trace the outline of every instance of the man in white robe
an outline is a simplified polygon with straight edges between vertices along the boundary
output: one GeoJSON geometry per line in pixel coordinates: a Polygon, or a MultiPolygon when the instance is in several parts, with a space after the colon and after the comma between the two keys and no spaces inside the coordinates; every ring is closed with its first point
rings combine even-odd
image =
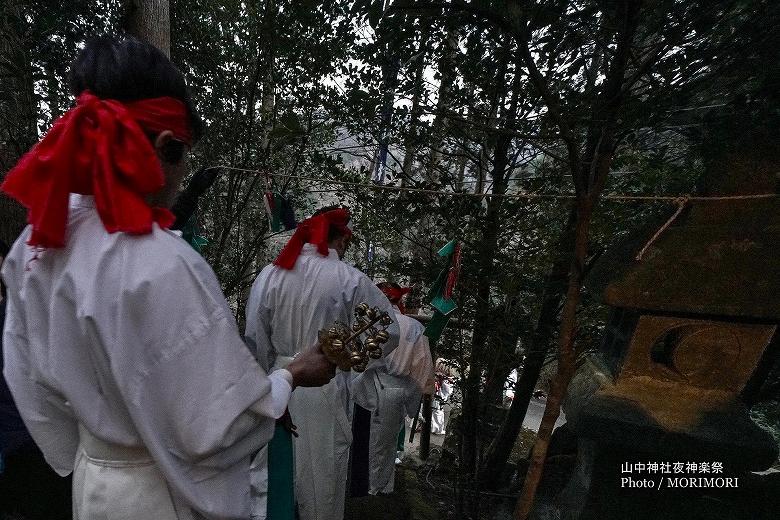
{"type": "Polygon", "coordinates": [[[402,298],[409,291],[395,284],[384,282],[377,285],[393,304],[394,317],[400,328],[399,346],[386,359],[386,367],[376,373],[380,388],[378,406],[372,413],[370,440],[370,491],[371,495],[392,493],[394,488],[396,449],[399,432],[404,425],[406,417],[413,418],[418,410],[422,392],[432,393],[434,377],[433,363],[428,340],[424,334],[424,326],[416,320],[404,315],[402,298]]]}
{"type": "Polygon", "coordinates": [[[163,228],[173,222],[167,210],[186,170],[186,143],[192,143],[193,118],[183,79],[167,58],[153,46],[129,39],[122,41],[101,40],[88,44],[72,67],[78,103],[8,175],[1,189],[28,206],[31,224],[15,242],[1,270],[9,295],[4,336],[4,374],[25,424],[50,465],[62,476],[73,472],[73,515],[78,520],[111,518],[120,520],[247,519],[250,506],[249,468],[251,456],[270,439],[275,419],[282,415],[295,385],[324,385],[336,371],[319,350],[310,349],[284,371],[267,376],[244,345],[212,269],[184,240],[163,228]],[[120,95],[127,77],[136,78],[133,88],[145,93],[169,80],[173,86],[158,97],[120,100],[96,95],[100,86],[103,96],[120,95]]]}
{"type": "MultiPolygon", "coordinates": [[[[336,320],[349,325],[354,321],[354,308],[363,301],[392,315],[392,310],[387,299],[363,273],[341,261],[352,233],[348,228],[349,214],[342,209],[332,209],[302,222],[275,263],[264,268],[253,285],[247,307],[246,341],[255,350],[259,362],[271,371],[283,366],[300,351],[300,342],[316,341],[320,330],[332,327],[336,320]]],[[[383,360],[375,360],[354,384],[351,372],[341,372],[328,384],[320,388],[296,391],[289,403],[290,416],[297,427],[298,437],[293,440],[295,464],[295,496],[301,520],[339,520],[343,519],[350,446],[352,441],[350,392],[359,403],[376,402],[376,394],[373,373],[383,360]]],[[[386,355],[398,345],[398,324],[389,325],[390,340],[382,346],[386,355]]],[[[253,481],[260,494],[265,483],[261,476],[253,481]]]]}
{"type": "Polygon", "coordinates": [[[451,377],[450,372],[442,360],[436,363],[436,373],[435,392],[432,404],[431,433],[438,435],[446,435],[445,404],[452,394],[451,377]]]}

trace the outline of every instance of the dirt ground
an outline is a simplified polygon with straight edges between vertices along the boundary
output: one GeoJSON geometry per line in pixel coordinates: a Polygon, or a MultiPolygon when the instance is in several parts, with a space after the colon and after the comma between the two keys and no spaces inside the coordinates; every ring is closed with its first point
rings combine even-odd
{"type": "MultiPolygon", "coordinates": [[[[456,490],[456,479],[453,455],[443,449],[445,435],[431,435],[431,451],[429,459],[424,461],[419,458],[419,433],[415,434],[413,442],[408,441],[411,424],[411,419],[407,423],[405,450],[402,464],[397,467],[394,493],[390,495],[347,499],[346,511],[344,520],[459,520],[458,502],[460,498],[456,490]]],[[[485,496],[483,502],[482,518],[493,520],[510,519],[514,498],[510,496],[485,496]]],[[[525,427],[511,456],[512,461],[526,457],[534,439],[534,432],[525,427]]],[[[445,419],[449,432],[450,407],[445,405],[445,419]]],[[[455,441],[448,438],[448,447],[455,441]]]]}

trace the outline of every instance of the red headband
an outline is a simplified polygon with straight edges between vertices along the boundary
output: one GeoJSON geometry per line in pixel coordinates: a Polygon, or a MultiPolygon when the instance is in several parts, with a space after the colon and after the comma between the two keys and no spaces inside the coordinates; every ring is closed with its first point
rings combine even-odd
{"type": "Polygon", "coordinates": [[[310,243],[317,246],[317,251],[323,256],[328,256],[328,234],[331,227],[335,227],[343,234],[351,236],[352,232],[347,226],[351,216],[347,210],[339,208],[317,215],[305,220],[298,225],[295,232],[273,263],[283,269],[292,270],[305,243],[310,243]]]}
{"type": "Polygon", "coordinates": [[[381,289],[383,293],[387,296],[391,303],[397,305],[402,314],[405,314],[405,308],[402,302],[403,297],[411,291],[411,288],[396,288],[389,285],[385,285],[381,289]]]}
{"type": "Polygon", "coordinates": [[[0,189],[28,208],[28,222],[34,227],[28,244],[50,248],[64,247],[70,193],[94,194],[96,209],[108,233],[120,231],[135,234],[151,233],[153,221],[165,229],[173,223],[174,217],[168,209],[150,207],[143,198],[160,190],[165,184],[164,174],[155,150],[147,135],[170,130],[176,139],[191,144],[187,109],[183,102],[171,97],[164,97],[128,102],[101,99],[86,90],[77,98],[77,105],[57,120],[41,141],[28,152],[8,174],[0,189]]]}

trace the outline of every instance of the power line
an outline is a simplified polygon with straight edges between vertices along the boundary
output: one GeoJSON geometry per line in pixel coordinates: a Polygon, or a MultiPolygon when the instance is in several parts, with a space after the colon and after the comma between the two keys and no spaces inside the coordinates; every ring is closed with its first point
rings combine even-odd
{"type": "MultiPolygon", "coordinates": [[[[406,192],[445,196],[460,197],[555,200],[576,200],[578,195],[572,194],[509,193],[505,194],[455,192],[400,186],[392,186],[305,176],[276,173],[269,173],[257,170],[227,166],[212,166],[221,169],[245,172],[305,181],[327,183],[383,191],[406,192]]],[[[673,202],[678,203],[682,198],[691,201],[717,201],[778,198],[778,194],[770,193],[766,194],[718,196],[657,195],[641,195],[609,194],[601,196],[601,200],[628,201],[652,201],[673,202]]],[[[323,193],[330,190],[318,190],[323,193]]]]}

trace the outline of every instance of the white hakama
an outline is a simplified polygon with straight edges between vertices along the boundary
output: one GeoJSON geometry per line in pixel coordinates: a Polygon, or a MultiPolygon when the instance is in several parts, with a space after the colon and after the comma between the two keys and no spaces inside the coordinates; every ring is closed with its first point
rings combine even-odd
{"type": "Polygon", "coordinates": [[[399,323],[400,331],[399,346],[386,359],[386,367],[377,373],[379,388],[378,405],[372,414],[370,449],[370,494],[391,493],[394,488],[396,449],[398,436],[406,417],[414,417],[417,411],[422,391],[433,391],[433,364],[428,341],[424,334],[424,327],[417,321],[404,315],[395,307],[395,320],[399,323]]]}

